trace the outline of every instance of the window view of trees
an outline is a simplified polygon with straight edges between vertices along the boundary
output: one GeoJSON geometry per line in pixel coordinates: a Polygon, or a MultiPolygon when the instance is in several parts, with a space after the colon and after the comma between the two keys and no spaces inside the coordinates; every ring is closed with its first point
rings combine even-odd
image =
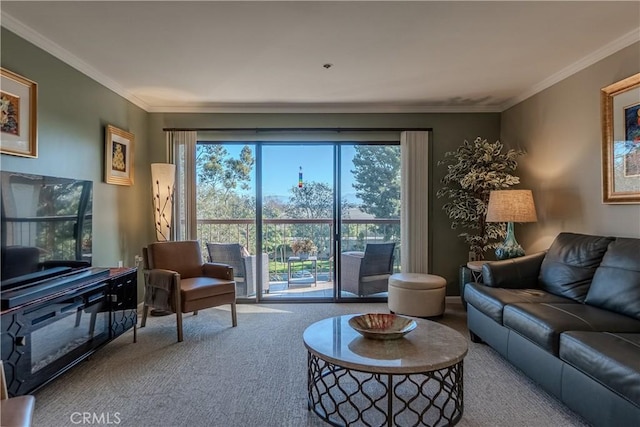
{"type": "MultiPolygon", "coordinates": [[[[354,169],[351,171],[354,177],[353,187],[356,191],[356,196],[363,202],[357,208],[364,212],[372,215],[376,218],[396,219],[400,218],[400,146],[380,146],[360,145],[355,147],[356,154],[353,158],[354,169]]],[[[385,241],[398,241],[400,236],[400,224],[388,224],[374,225],[377,233],[383,235],[385,241]]]]}

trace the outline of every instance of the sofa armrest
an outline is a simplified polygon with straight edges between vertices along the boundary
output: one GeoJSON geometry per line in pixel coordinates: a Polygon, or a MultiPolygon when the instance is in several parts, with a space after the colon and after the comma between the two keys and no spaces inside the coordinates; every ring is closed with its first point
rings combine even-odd
{"type": "Polygon", "coordinates": [[[203,276],[209,277],[229,280],[234,281],[234,274],[233,269],[230,265],[221,263],[206,263],[202,265],[203,276]]]}
{"type": "Polygon", "coordinates": [[[538,278],[542,262],[546,254],[546,250],[537,253],[521,257],[498,261],[489,262],[483,265],[483,284],[490,287],[522,289],[538,288],[538,278]]]}

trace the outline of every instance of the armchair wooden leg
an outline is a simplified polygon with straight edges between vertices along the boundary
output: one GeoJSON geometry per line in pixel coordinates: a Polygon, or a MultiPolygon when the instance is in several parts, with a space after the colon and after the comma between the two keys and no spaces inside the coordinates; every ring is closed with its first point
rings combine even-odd
{"type": "Polygon", "coordinates": [[[183,342],[183,330],[182,319],[183,307],[181,301],[181,292],[179,287],[180,283],[179,276],[178,274],[178,279],[174,282],[178,284],[178,288],[175,289],[173,293],[174,294],[173,299],[173,306],[176,313],[177,328],[178,342],[183,342]]]}
{"type": "Polygon", "coordinates": [[[183,337],[182,316],[182,311],[180,310],[176,310],[177,330],[178,342],[182,342],[183,341],[183,337]]]}
{"type": "Polygon", "coordinates": [[[194,316],[198,314],[198,312],[196,309],[193,313],[194,316]]]}
{"type": "Polygon", "coordinates": [[[231,310],[232,322],[232,326],[235,327],[237,326],[237,316],[236,303],[234,302],[232,303],[231,304],[231,310]]]}
{"type": "Polygon", "coordinates": [[[149,306],[148,306],[145,304],[144,303],[143,310],[141,323],[141,327],[145,327],[148,314],[149,310],[149,306]]]}

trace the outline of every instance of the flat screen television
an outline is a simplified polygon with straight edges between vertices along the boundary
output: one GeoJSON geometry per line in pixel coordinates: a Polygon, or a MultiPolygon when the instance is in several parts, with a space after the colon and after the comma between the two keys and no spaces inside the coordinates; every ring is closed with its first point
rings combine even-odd
{"type": "Polygon", "coordinates": [[[92,252],[92,181],[37,175],[16,172],[2,171],[0,188],[1,234],[0,275],[1,291],[25,287],[52,277],[60,276],[91,267],[92,252]]]}

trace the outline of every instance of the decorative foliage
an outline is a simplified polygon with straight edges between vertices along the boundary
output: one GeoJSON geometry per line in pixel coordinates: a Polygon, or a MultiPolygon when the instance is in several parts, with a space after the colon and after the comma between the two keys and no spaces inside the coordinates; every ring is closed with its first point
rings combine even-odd
{"type": "Polygon", "coordinates": [[[484,259],[484,254],[488,249],[495,248],[506,233],[503,223],[489,223],[485,222],[490,190],[503,190],[519,183],[521,179],[513,174],[517,166],[517,158],[525,153],[521,150],[510,149],[505,151],[502,142],[490,143],[479,137],[472,142],[465,141],[457,150],[445,153],[444,160],[438,162],[438,165],[447,165],[447,174],[440,180],[444,186],[437,191],[437,198],[446,197],[450,200],[442,207],[452,221],[451,228],[464,230],[458,236],[463,238],[477,259],[484,259]]]}

